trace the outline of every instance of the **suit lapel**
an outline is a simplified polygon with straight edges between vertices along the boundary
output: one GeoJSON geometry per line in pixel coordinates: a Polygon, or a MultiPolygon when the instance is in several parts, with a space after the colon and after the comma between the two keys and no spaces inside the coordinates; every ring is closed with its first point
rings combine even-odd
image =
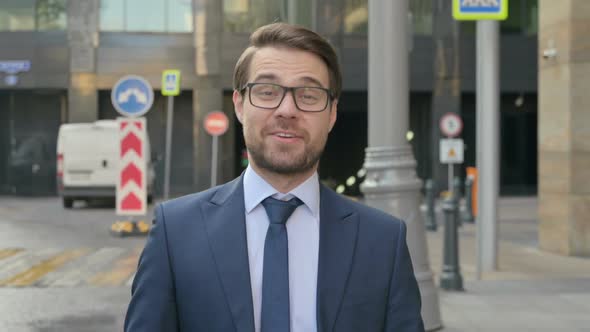
{"type": "Polygon", "coordinates": [[[227,302],[231,311],[237,331],[254,331],[254,321],[247,247],[243,183],[242,176],[221,187],[214,195],[208,203],[203,206],[203,214],[206,221],[207,232],[214,259],[225,294],[227,302]]]}
{"type": "Polygon", "coordinates": [[[317,302],[317,321],[318,331],[324,332],[332,331],[341,305],[351,268],[356,243],[358,227],[358,214],[354,212],[351,204],[345,199],[321,185],[320,200],[320,239],[318,273],[317,302]]]}

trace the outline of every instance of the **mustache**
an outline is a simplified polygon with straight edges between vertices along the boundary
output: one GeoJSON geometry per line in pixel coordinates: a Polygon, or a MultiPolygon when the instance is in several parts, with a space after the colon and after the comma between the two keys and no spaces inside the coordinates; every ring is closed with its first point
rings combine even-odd
{"type": "Polygon", "coordinates": [[[292,121],[284,119],[277,119],[274,123],[269,125],[264,128],[264,132],[272,132],[277,130],[281,130],[294,132],[301,136],[307,135],[307,131],[296,124],[295,121],[292,121]]]}

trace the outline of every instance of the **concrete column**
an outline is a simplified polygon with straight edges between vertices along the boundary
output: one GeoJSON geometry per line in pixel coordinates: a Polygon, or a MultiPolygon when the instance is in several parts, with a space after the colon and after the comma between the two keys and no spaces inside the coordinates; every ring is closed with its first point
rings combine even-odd
{"type": "Polygon", "coordinates": [[[590,23],[590,2],[583,0],[565,0],[561,1],[539,0],[539,87],[538,91],[539,105],[538,149],[539,166],[539,241],[541,249],[564,255],[590,256],[590,165],[590,95],[587,90],[590,83],[590,55],[582,45],[587,44],[588,37],[587,28],[590,23]]]}
{"type": "Polygon", "coordinates": [[[99,0],[80,0],[78,1],[68,1],[67,6],[68,36],[70,52],[70,82],[68,90],[68,122],[86,122],[95,121],[98,117],[98,93],[96,83],[96,47],[98,47],[98,30],[99,0]]]}
{"type": "MultiPolygon", "coordinates": [[[[216,0],[193,0],[194,21],[195,73],[198,81],[193,91],[193,136],[194,140],[193,149],[194,172],[193,180],[195,190],[199,191],[209,188],[211,181],[211,149],[212,139],[203,128],[203,120],[207,113],[217,110],[225,111],[229,118],[233,120],[233,110],[227,110],[223,110],[223,93],[221,78],[221,42],[223,35],[223,2],[216,0]]],[[[226,135],[220,138],[219,148],[223,150],[219,155],[221,162],[217,165],[222,166],[224,157],[227,152],[233,152],[227,145],[226,135]]],[[[222,183],[228,180],[228,175],[218,170],[220,177],[216,183],[222,183]]]]}
{"type": "Polygon", "coordinates": [[[369,70],[369,129],[369,146],[366,150],[365,167],[367,171],[366,179],[361,186],[367,204],[373,206],[400,218],[406,222],[408,229],[407,240],[422,298],[422,313],[427,331],[441,327],[441,322],[438,297],[428,259],[424,225],[419,208],[422,198],[420,192],[422,185],[415,172],[416,164],[411,147],[406,140],[406,133],[409,127],[409,98],[408,47],[409,43],[407,22],[408,0],[385,1],[377,0],[369,0],[368,66],[369,70]]]}

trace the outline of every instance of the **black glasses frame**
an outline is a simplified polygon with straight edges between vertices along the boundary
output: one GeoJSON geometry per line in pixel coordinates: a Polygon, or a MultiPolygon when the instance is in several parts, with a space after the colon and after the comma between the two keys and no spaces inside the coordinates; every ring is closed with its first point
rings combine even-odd
{"type": "Polygon", "coordinates": [[[291,93],[295,106],[296,104],[297,109],[303,112],[316,113],[324,111],[327,107],[329,103],[333,100],[333,96],[330,90],[322,87],[286,87],[278,84],[270,83],[254,82],[250,82],[245,85],[240,91],[243,93],[248,88],[248,97],[251,104],[256,107],[264,109],[275,109],[279,107],[286,96],[287,92],[291,91],[291,93]],[[276,107],[265,107],[259,106],[252,102],[251,94],[252,88],[257,85],[263,85],[261,84],[276,86],[282,88],[283,94],[281,98],[276,107]],[[319,89],[326,92],[328,97],[324,106],[321,110],[313,111],[303,109],[299,106],[295,97],[295,91],[299,89],[307,89],[310,88],[319,89]]]}

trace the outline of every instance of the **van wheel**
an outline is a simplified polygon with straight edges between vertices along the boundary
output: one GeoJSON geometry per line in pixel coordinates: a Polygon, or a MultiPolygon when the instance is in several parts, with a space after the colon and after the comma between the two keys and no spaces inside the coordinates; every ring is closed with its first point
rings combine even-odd
{"type": "Polygon", "coordinates": [[[63,197],[63,207],[69,209],[73,207],[73,198],[63,197]]]}

